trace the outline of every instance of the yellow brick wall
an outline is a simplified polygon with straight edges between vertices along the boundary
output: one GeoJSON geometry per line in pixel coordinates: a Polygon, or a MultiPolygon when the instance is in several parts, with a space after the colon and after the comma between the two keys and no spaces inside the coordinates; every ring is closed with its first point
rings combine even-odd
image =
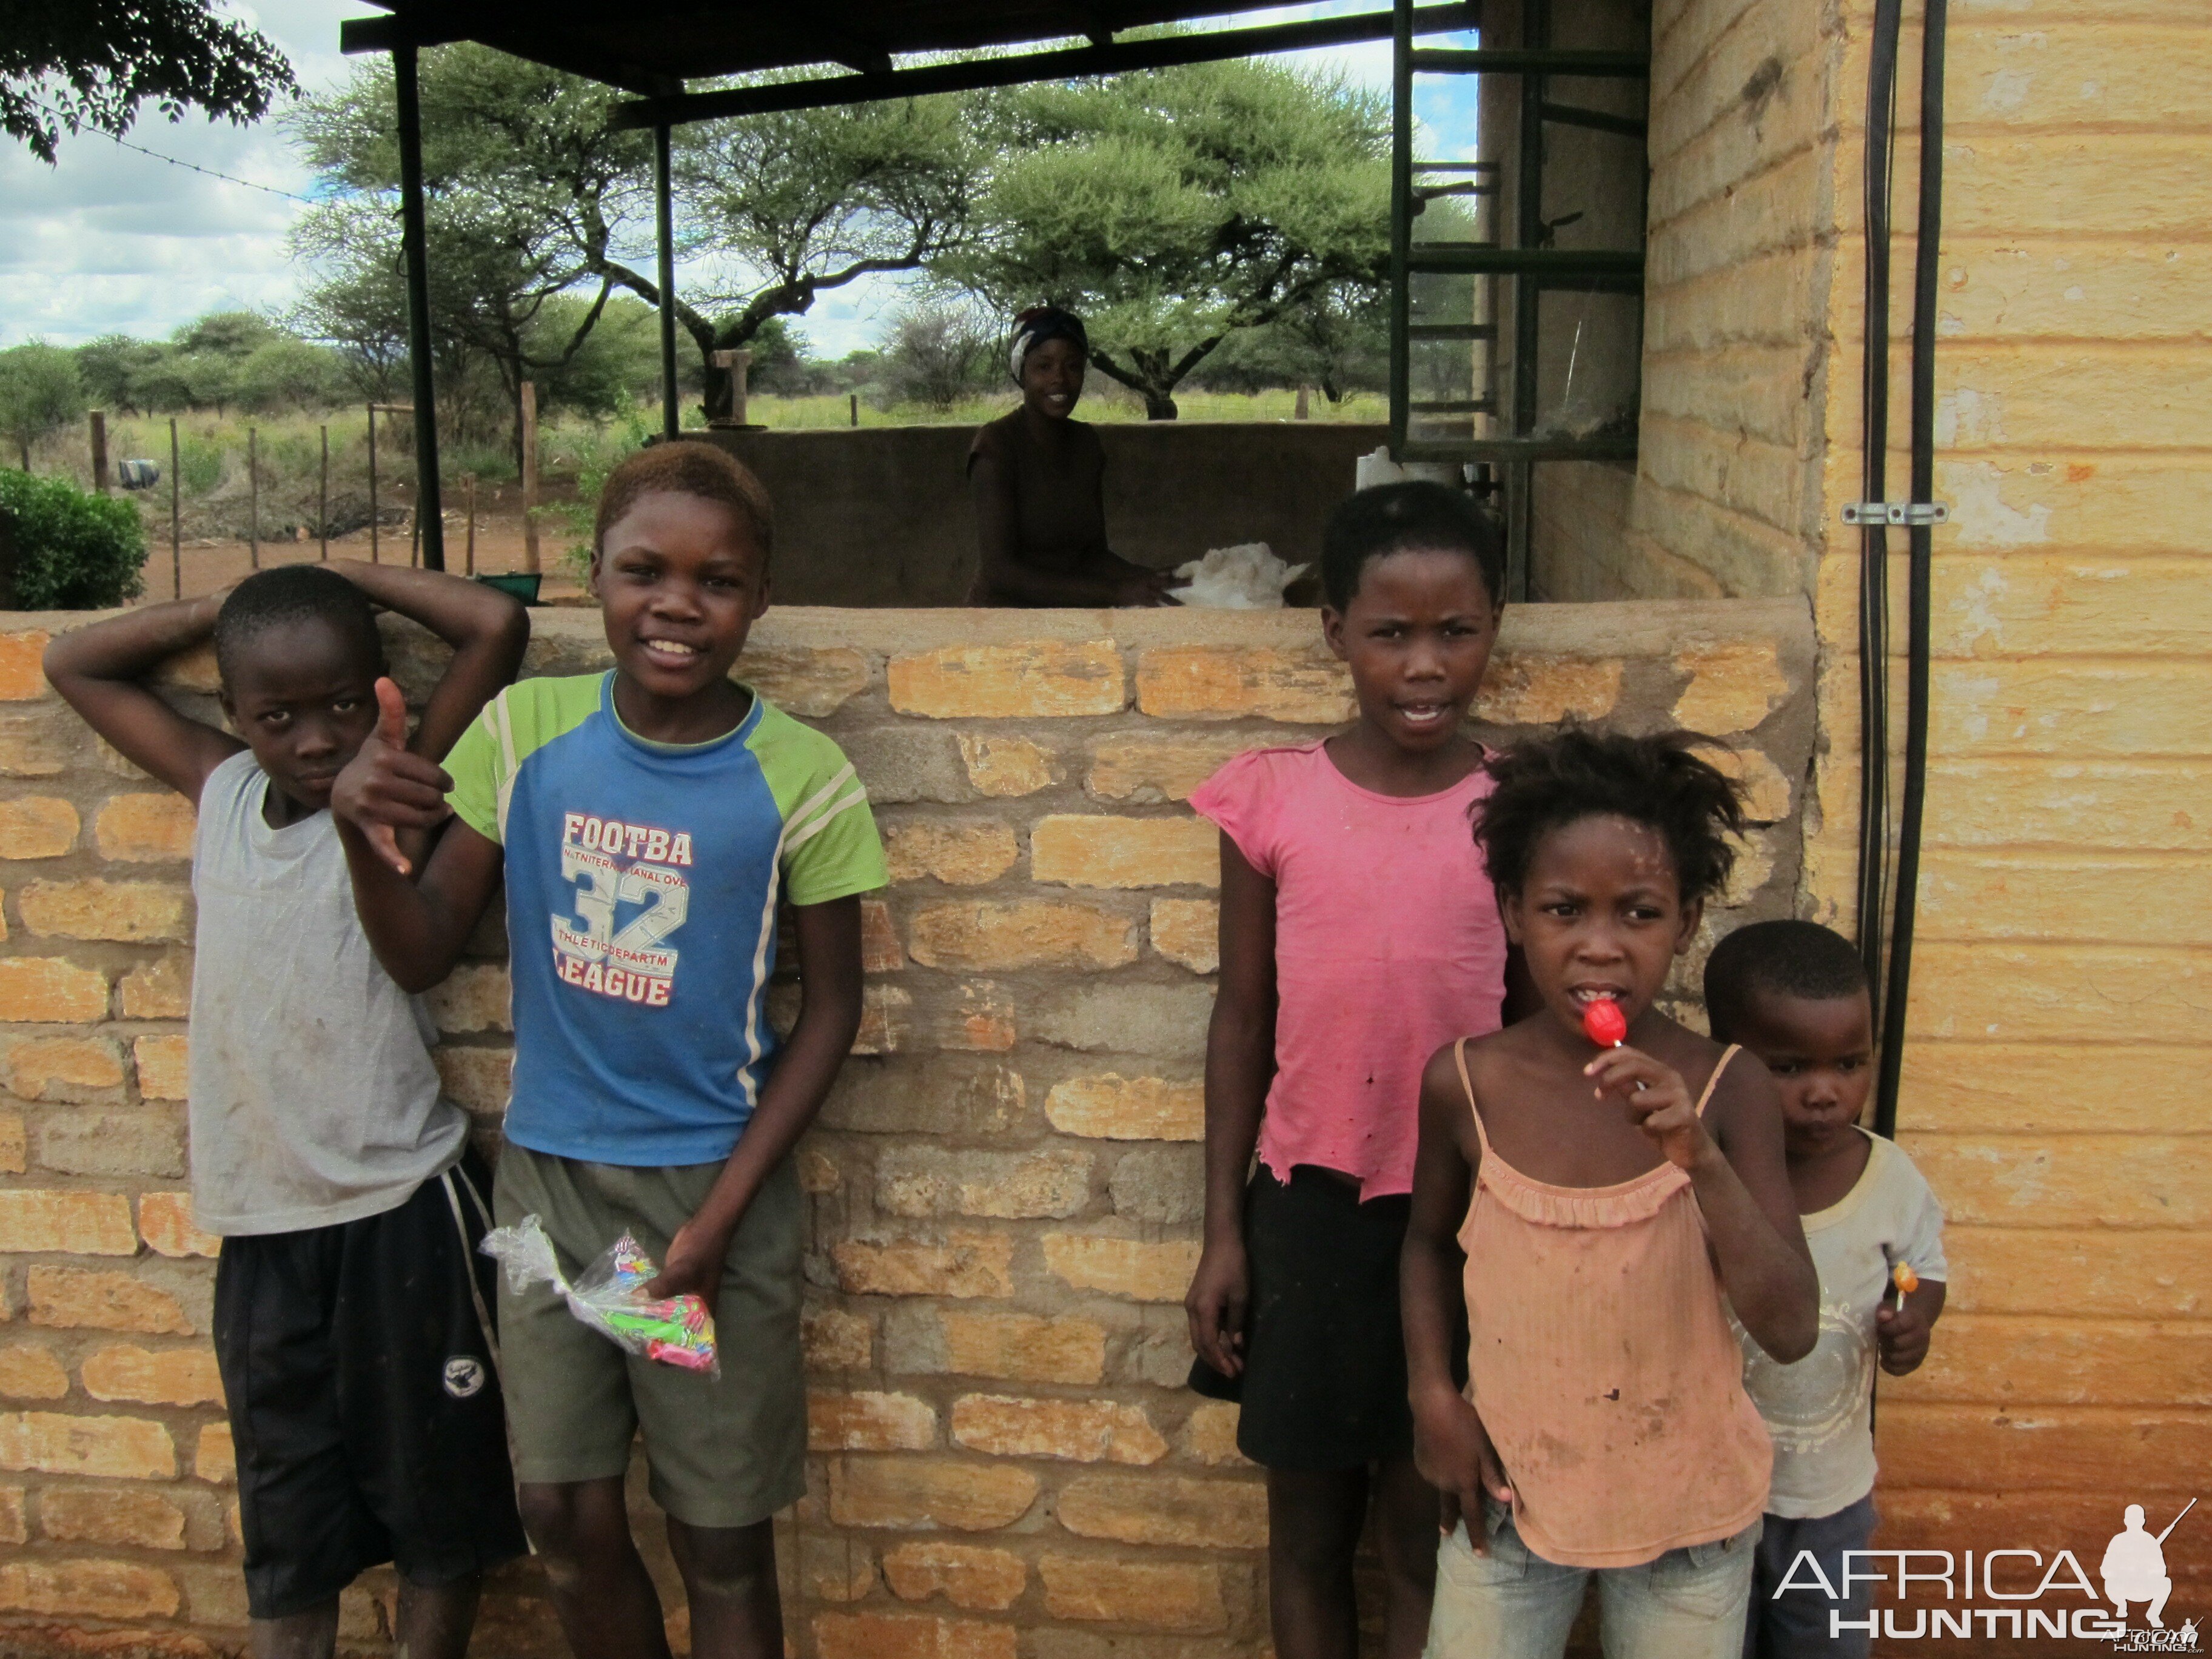
{"type": "Polygon", "coordinates": [[[1642,409],[1636,464],[1555,463],[1536,469],[1531,591],[1547,599],[1804,594],[1820,544],[1820,460],[1835,368],[1829,307],[1839,147],[1837,73],[1843,52],[1836,8],[1736,0],[1654,0],[1652,31],[1642,409]]]}
{"type": "MultiPolygon", "coordinates": [[[[1233,1451],[1234,1410],[1190,1396],[1181,1298],[1197,1246],[1203,1034],[1214,966],[1214,841],[1182,801],[1224,757],[1255,744],[1317,736],[1348,707],[1310,614],[782,611],[763,623],[744,670],[775,699],[837,737],[870,784],[895,879],[866,908],[866,1017],[854,1056],[799,1161],[811,1207],[805,1335],[814,1393],[811,1489],[783,1531],[794,1650],[820,1659],[1224,1659],[1263,1648],[1263,1491],[1233,1451]]],[[[189,815],[94,742],[42,686],[36,658],[54,617],[0,619],[0,1646],[11,1653],[110,1651],[81,1632],[130,1625],[166,1658],[238,1647],[243,1622],[229,1444],[206,1336],[215,1243],[193,1231],[183,1182],[184,1018],[190,980],[189,815]]],[[[1803,600],[1528,607],[1512,613],[1480,713],[1500,736],[1577,714],[1644,730],[1684,720],[1736,737],[1758,824],[1728,920],[1787,911],[1801,878],[1796,820],[1811,760],[1813,635],[1803,600]]],[[[488,927],[434,1001],[447,1085],[489,1133],[503,1104],[510,1038],[502,941],[488,927]]],[[[488,1596],[479,1651],[515,1656],[558,1650],[532,1569],[503,1573],[488,1596]]],[[[605,661],[595,616],[540,611],[528,672],[580,672],[605,661]]],[[[389,1629],[389,1577],[374,1574],[346,1600],[348,1639],[374,1643],[389,1629]]],[[[437,666],[423,635],[392,625],[399,678],[419,696],[437,666]]],[[[209,713],[206,655],[178,665],[176,695],[209,713]]],[[[672,1607],[678,1586],[650,1524],[641,1528],[672,1607]]]]}
{"type": "MultiPolygon", "coordinates": [[[[1951,1212],[1954,1309],[1921,1375],[1883,1388],[1885,1544],[1941,1548],[2070,1545],[2093,1565],[2128,1500],[2171,1516],[2212,1466],[2212,1405],[2202,1363],[2212,1339],[2212,1143],[2192,1080],[2202,1066],[2212,790],[2212,597],[2203,550],[2212,488],[2201,389],[2212,380],[2212,150],[2200,100],[2212,66],[2212,28],[2197,0],[1953,0],[1948,43],[1936,492],[1955,516],[1935,534],[1933,714],[1927,845],[1899,1132],[1951,1212]]],[[[1803,592],[1814,596],[1821,647],[1818,787],[1808,822],[1806,909],[1849,927],[1856,852],[1858,538],[1838,517],[1859,489],[1864,240],[1860,204],[1870,0],[1824,8],[1661,0],[1656,32],[1644,448],[1620,556],[1550,589],[1575,594],[1803,592]],[[1784,74],[1757,118],[1742,96],[1770,57],[1784,74]]],[[[1908,3],[1900,75],[1889,494],[1904,496],[1919,60],[1918,6],[1908,3]]],[[[2168,1547],[2178,1610],[2202,1615],[2212,1585],[2212,1547],[2185,1541],[2168,1547]]],[[[1904,618],[1903,535],[1892,536],[1898,630],[1904,618]]]]}
{"type": "MultiPolygon", "coordinates": [[[[2092,1562],[2130,1500],[2170,1519],[2212,1468],[2211,1323],[2203,1265],[2212,1257],[2212,1139],[2194,1077],[2204,1062],[2193,981],[2204,973],[2212,737],[2201,719],[2212,621],[2203,526],[2212,496],[2212,450],[2198,422],[2212,358],[2212,262],[2202,237],[2212,214],[2212,152],[2197,95],[2212,68],[2212,37],[2203,8],[2123,0],[2087,3],[1954,6],[1947,82],[1936,487],[1955,521],[1936,534],[1934,717],[1921,930],[1911,1001],[1899,1138],[1942,1192],[1951,1214],[1956,1313],[1924,1372],[1889,1390],[1881,1436],[1892,1544],[1959,1547],[2059,1540],[2092,1562]]],[[[1837,533],[1819,570],[1827,744],[1856,747],[1854,550],[1837,533]]],[[[2203,1617],[2212,1589],[2212,1547],[2185,1526],[2166,1547],[2177,1613],[2203,1617]]],[[[1831,399],[1827,522],[1850,492],[1858,415],[1856,397],[1831,399]]],[[[1838,265],[1834,336],[1856,355],[1860,252],[1846,240],[1838,265]]],[[[1814,870],[1817,899],[1833,900],[1855,825],[1838,803],[1814,870]]],[[[1862,63],[1865,20],[1853,6],[1846,65],[1862,63]]],[[[1856,789],[1856,769],[1836,765],[1823,799],[1856,789]]]]}

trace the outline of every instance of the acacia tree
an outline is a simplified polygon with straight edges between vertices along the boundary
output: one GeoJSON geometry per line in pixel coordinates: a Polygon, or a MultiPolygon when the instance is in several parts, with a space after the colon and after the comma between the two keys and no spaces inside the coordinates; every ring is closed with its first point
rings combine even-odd
{"type": "MultiPolygon", "coordinates": [[[[598,323],[614,280],[605,272],[606,250],[635,212],[650,143],[642,135],[609,131],[612,88],[475,45],[456,45],[424,54],[421,66],[426,240],[433,341],[458,393],[470,362],[488,363],[496,375],[519,447],[520,386],[565,368],[598,323]],[[553,297],[582,288],[590,301],[556,331],[540,326],[553,297]]],[[[382,59],[359,66],[343,88],[305,103],[293,125],[327,193],[295,227],[295,246],[324,273],[299,313],[303,328],[340,343],[357,364],[382,376],[404,355],[404,267],[398,221],[398,161],[392,68],[382,59]]]]}
{"type": "MultiPolygon", "coordinates": [[[[674,161],[685,252],[715,272],[703,293],[678,296],[672,310],[701,355],[708,414],[726,414],[732,400],[729,376],[713,364],[713,353],[747,346],[774,318],[805,314],[818,296],[872,274],[919,270],[963,243],[988,167],[971,115],[976,99],[950,94],[838,108],[780,112],[696,125],[680,131],[674,161]]],[[[651,303],[659,304],[659,284],[628,263],[605,258],[598,268],[651,303]]]]}
{"type": "MultiPolygon", "coordinates": [[[[427,227],[434,329],[442,350],[488,359],[514,398],[522,379],[556,374],[583,345],[610,292],[622,289],[658,306],[652,254],[649,136],[611,130],[613,88],[474,46],[452,46],[423,54],[421,70],[427,227]],[[552,295],[581,291],[593,301],[558,341],[538,325],[552,295]]],[[[710,414],[728,410],[729,380],[711,354],[751,343],[775,318],[805,313],[817,296],[871,272],[915,270],[958,241],[986,169],[960,98],[945,98],[748,117],[682,129],[676,181],[683,255],[714,273],[705,287],[679,292],[672,308],[699,352],[710,414]]],[[[295,125],[331,197],[301,222],[298,244],[327,274],[303,315],[365,363],[389,357],[368,340],[379,317],[400,321],[397,148],[389,66],[370,64],[335,94],[307,102],[295,125]]]]}
{"type": "Polygon", "coordinates": [[[33,342],[0,351],[0,434],[15,441],[23,471],[29,471],[31,444],[84,414],[85,400],[75,360],[67,350],[40,342],[33,342]]]}
{"type": "Polygon", "coordinates": [[[1021,89],[994,101],[992,127],[1000,157],[978,210],[981,230],[973,246],[939,262],[939,269],[1007,311],[1047,300],[1085,315],[1097,369],[1143,395],[1151,419],[1176,417],[1175,388],[1233,331],[1266,325],[1308,305],[1377,289],[1388,269],[1388,110],[1382,100],[1340,80],[1249,58],[1021,89]]]}
{"type": "Polygon", "coordinates": [[[10,0],[0,27],[0,127],[49,164],[55,162],[61,131],[92,129],[118,137],[132,126],[139,105],[149,99],[173,123],[189,105],[240,125],[262,118],[278,93],[297,90],[293,70],[277,47],[255,29],[216,17],[208,0],[10,0]]]}

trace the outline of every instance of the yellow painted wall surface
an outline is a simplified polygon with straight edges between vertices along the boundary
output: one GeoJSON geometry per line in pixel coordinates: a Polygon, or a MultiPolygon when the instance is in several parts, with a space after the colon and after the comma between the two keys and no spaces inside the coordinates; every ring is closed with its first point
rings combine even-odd
{"type": "MultiPolygon", "coordinates": [[[[2070,1545],[2094,1567],[2127,1501],[2171,1516],[2212,1467],[2212,1402],[2200,1361],[2212,1344],[2212,1122],[2201,1099],[2212,937],[2212,450],[2203,415],[2212,367],[2212,131],[2200,94],[2212,71],[2212,17],[2191,0],[1955,0],[1950,9],[1939,344],[1936,492],[1954,519],[1935,534],[1933,710],[1927,839],[1899,1133],[1950,1209],[1954,1310],[1921,1375],[1883,1388],[1884,1544],[1941,1548],[2070,1545]]],[[[1822,641],[1819,782],[1807,840],[1808,912],[1850,925],[1856,850],[1858,537],[1838,514],[1859,492],[1864,237],[1860,204],[1870,3],[1823,8],[1662,0],[1656,41],[1651,266],[1643,461],[1620,562],[1576,592],[1810,592],[1822,641]],[[1758,118],[1741,96],[1768,61],[1783,73],[1758,118]]],[[[1920,40],[1911,3],[1901,55],[1889,495],[1903,499],[1920,40]]],[[[2212,1598],[2212,1547],[2185,1528],[2167,1547],[2179,1611],[2203,1615],[2212,1598]]],[[[1904,537],[1895,534],[1893,581],[1902,635],[1904,537]]]]}
{"type": "MultiPolygon", "coordinates": [[[[1310,613],[854,611],[772,611],[741,668],[768,696],[839,739],[868,784],[890,853],[892,886],[866,903],[866,1018],[854,1055],[799,1162],[811,1206],[805,1334],[812,1387],[811,1491],[782,1530],[787,1607],[798,1653],[821,1658],[1224,1659],[1263,1649],[1264,1493],[1233,1449],[1234,1410],[1191,1396],[1182,1298],[1197,1250],[1204,1027],[1211,1008],[1217,840],[1182,802],[1227,756],[1262,743],[1310,740],[1343,718],[1348,696],[1310,613]]],[[[232,1452],[207,1339],[215,1243],[195,1231],[183,1188],[191,811],[101,748],[45,688],[36,665],[47,633],[82,617],[0,620],[0,1650],[192,1657],[243,1643],[232,1452]],[[149,1632],[125,1650],[97,1632],[118,1625],[149,1632]]],[[[1757,823],[1732,919],[1788,912],[1799,879],[1796,814],[1811,762],[1813,641],[1808,606],[1796,601],[1526,607],[1512,613],[1479,713],[1499,738],[1579,714],[1650,730],[1688,711],[1741,743],[1757,823]]],[[[503,941],[489,927],[432,1002],[447,1087],[491,1133],[505,1102],[510,1041],[503,941]]],[[[495,1579],[477,1650],[507,1658],[561,1650],[532,1567],[495,1579]]],[[[541,611],[527,672],[584,672],[607,661],[596,615],[541,611]]],[[[345,1599],[348,1639],[378,1641],[389,1629],[390,1575],[376,1573],[345,1599]]],[[[419,696],[437,670],[427,635],[390,624],[399,678],[419,696]]],[[[175,694],[211,717],[212,661],[204,652],[177,666],[175,694]]],[[[679,1595],[639,1485],[639,1528],[672,1607],[679,1595]]]]}

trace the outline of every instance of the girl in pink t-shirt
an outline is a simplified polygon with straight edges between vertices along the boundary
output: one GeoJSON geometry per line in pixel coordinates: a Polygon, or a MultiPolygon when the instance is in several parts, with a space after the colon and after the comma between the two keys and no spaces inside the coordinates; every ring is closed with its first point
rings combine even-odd
{"type": "Polygon", "coordinates": [[[1372,1498],[1389,1589],[1386,1652],[1396,1659],[1417,1654],[1428,1622],[1438,1498],[1415,1470],[1397,1285],[1416,1148],[1421,1065],[1443,1041],[1498,1026],[1507,948],[1484,864],[1472,841],[1469,811],[1488,788],[1481,748],[1462,728],[1497,635],[1503,570],[1501,537],[1468,496],[1434,483],[1401,483],[1359,493],[1333,514],[1323,540],[1324,638],[1350,671],[1358,722],[1326,741],[1247,752],[1225,766],[1190,799],[1223,831],[1219,986],[1207,1046],[1205,1249],[1187,1299],[1199,1391],[1242,1401],[1238,1447],[1268,1471],[1272,1627],[1278,1659],[1352,1659],[1358,1644],[1352,1561],[1372,1498]]]}

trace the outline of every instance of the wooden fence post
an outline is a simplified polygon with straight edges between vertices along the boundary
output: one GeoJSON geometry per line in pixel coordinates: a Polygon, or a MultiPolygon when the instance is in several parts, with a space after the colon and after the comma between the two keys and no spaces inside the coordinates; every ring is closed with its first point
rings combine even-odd
{"type": "Polygon", "coordinates": [[[465,550],[465,574],[472,577],[475,574],[477,506],[477,477],[472,471],[465,478],[466,524],[465,550]]]}
{"type": "Polygon", "coordinates": [[[100,494],[106,495],[110,490],[106,434],[104,411],[94,410],[88,416],[91,461],[94,489],[100,494]]]}
{"type": "Polygon", "coordinates": [[[536,514],[538,503],[539,486],[538,403],[534,382],[523,381],[520,390],[520,416],[521,480],[524,530],[524,569],[528,572],[539,572],[541,556],[536,514]]]}
{"type": "Polygon", "coordinates": [[[252,568],[258,571],[260,568],[258,505],[258,429],[249,426],[249,541],[252,568]]]}
{"type": "Polygon", "coordinates": [[[318,533],[320,558],[326,562],[328,556],[328,530],[329,438],[327,423],[320,426],[320,464],[318,520],[318,533]]]}
{"type": "Polygon", "coordinates": [[[380,562],[379,543],[379,509],[376,432],[376,405],[372,403],[368,405],[368,446],[369,517],[372,563],[380,562]]]}
{"type": "Polygon", "coordinates": [[[173,416],[169,420],[171,458],[171,527],[173,598],[181,599],[180,477],[180,453],[177,420],[173,416]]]}

